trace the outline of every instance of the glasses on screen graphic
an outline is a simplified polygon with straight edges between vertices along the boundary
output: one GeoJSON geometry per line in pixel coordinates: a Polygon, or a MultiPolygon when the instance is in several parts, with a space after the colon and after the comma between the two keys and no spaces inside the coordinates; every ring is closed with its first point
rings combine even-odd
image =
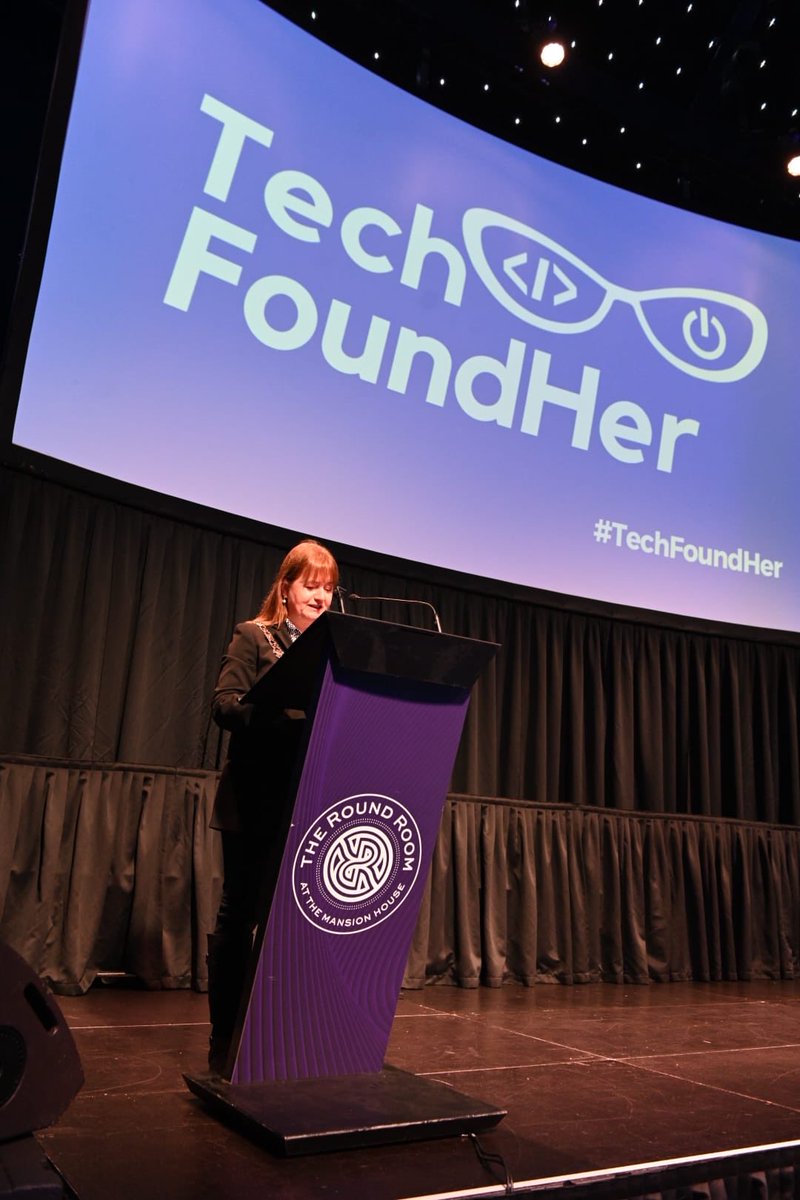
{"type": "Polygon", "coordinates": [[[710,382],[732,382],[748,376],[762,360],[767,344],[768,329],[764,314],[749,300],[712,289],[674,287],[637,291],[613,284],[563,246],[527,224],[485,208],[467,209],[462,224],[465,245],[476,272],[492,296],[508,311],[529,325],[557,334],[580,334],[600,325],[616,301],[630,305],[648,342],[666,361],[687,374],[710,382]]]}

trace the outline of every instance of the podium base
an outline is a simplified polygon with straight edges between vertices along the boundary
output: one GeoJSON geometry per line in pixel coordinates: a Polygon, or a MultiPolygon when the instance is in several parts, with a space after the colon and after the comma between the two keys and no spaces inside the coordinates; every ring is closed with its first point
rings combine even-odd
{"type": "Polygon", "coordinates": [[[217,1076],[183,1076],[190,1090],[202,1100],[214,1115],[273,1152],[288,1157],[345,1149],[449,1137],[491,1128],[505,1116],[507,1112],[453,1090],[449,1086],[387,1066],[380,1072],[355,1075],[234,1085],[217,1076]]]}

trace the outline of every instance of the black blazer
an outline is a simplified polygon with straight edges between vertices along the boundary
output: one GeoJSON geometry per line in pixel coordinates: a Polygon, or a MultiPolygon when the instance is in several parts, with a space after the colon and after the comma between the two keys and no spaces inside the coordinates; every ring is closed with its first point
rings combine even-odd
{"type": "MultiPolygon", "coordinates": [[[[262,628],[253,620],[237,625],[223,659],[212,702],[212,715],[217,724],[230,732],[227,758],[223,768],[216,796],[211,823],[213,828],[269,838],[280,826],[285,809],[287,791],[303,727],[303,713],[269,710],[264,707],[241,702],[241,698],[280,657],[262,628]]],[[[281,652],[291,646],[291,639],[284,625],[266,627],[281,652]]]]}

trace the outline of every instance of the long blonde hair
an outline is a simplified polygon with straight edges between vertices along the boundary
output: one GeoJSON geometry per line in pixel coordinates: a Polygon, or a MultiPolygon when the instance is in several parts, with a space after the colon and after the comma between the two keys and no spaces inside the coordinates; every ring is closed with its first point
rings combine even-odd
{"type": "Polygon", "coordinates": [[[321,578],[326,582],[330,582],[332,588],[337,587],[339,576],[338,566],[332,554],[326,547],[312,539],[307,539],[294,546],[286,555],[256,617],[272,625],[280,625],[286,618],[286,611],[283,602],[284,585],[291,584],[295,579],[321,578]]]}

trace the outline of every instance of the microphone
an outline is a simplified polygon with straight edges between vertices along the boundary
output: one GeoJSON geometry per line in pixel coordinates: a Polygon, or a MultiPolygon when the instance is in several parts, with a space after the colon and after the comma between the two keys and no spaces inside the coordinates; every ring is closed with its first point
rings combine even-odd
{"type": "Polygon", "coordinates": [[[387,596],[377,596],[361,595],[350,591],[347,595],[347,600],[357,602],[361,601],[394,603],[401,604],[424,606],[432,612],[435,623],[436,631],[442,634],[442,629],[440,620],[437,611],[432,603],[423,600],[403,598],[387,596]]]}
{"type": "Polygon", "coordinates": [[[345,604],[344,602],[346,598],[352,598],[347,591],[342,585],[337,585],[334,591],[339,601],[341,614],[346,614],[345,604]]]}

